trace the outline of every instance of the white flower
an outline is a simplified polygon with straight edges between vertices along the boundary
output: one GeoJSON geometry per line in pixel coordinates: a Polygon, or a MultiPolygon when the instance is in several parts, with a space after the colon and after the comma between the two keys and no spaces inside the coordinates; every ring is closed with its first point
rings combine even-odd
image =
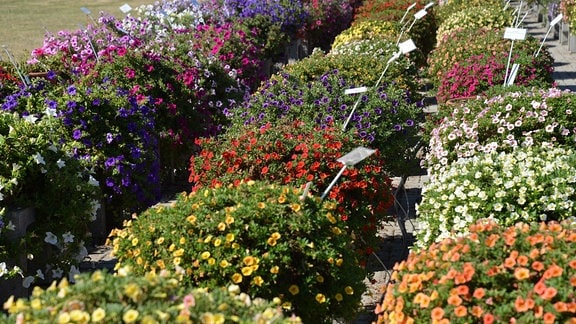
{"type": "Polygon", "coordinates": [[[58,159],[58,161],[56,163],[59,169],[60,167],[60,169],[63,168],[65,166],[65,162],[61,159],[58,159]]]}
{"type": "Polygon", "coordinates": [[[72,235],[70,231],[68,231],[62,235],[64,243],[70,243],[74,242],[74,235],[72,235]]]}
{"type": "Polygon", "coordinates": [[[44,159],[40,153],[36,153],[34,156],[34,160],[35,160],[37,164],[41,164],[45,165],[45,163],[44,159]]]}
{"type": "Polygon", "coordinates": [[[92,185],[93,186],[97,186],[95,187],[99,186],[99,182],[91,175],[89,177],[88,184],[92,185]]]}
{"type": "Polygon", "coordinates": [[[8,273],[7,267],[5,262],[0,262],[0,278],[4,275],[8,273]]]}
{"type": "Polygon", "coordinates": [[[9,221],[7,225],[4,227],[8,230],[14,231],[15,229],[15,225],[11,222],[13,221],[9,221]]]}
{"type": "Polygon", "coordinates": [[[23,119],[28,122],[32,124],[33,124],[39,119],[33,115],[27,115],[29,116],[24,116],[23,119]]]}
{"type": "Polygon", "coordinates": [[[58,148],[54,145],[52,144],[47,148],[53,152],[56,152],[54,153],[58,152],[58,148]]]}
{"type": "Polygon", "coordinates": [[[58,239],[56,235],[55,235],[51,232],[46,232],[46,235],[44,241],[47,243],[57,246],[58,242],[58,239]]]}
{"type": "Polygon", "coordinates": [[[22,286],[25,288],[29,288],[32,283],[34,282],[35,278],[32,276],[27,276],[29,277],[25,277],[22,282],[22,286]]]}

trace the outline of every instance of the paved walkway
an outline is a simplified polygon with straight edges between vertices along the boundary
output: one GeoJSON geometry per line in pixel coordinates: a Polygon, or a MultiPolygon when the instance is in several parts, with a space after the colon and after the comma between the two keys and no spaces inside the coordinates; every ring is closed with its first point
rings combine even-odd
{"type": "MultiPolygon", "coordinates": [[[[405,191],[399,193],[399,197],[408,213],[408,218],[406,225],[407,237],[403,238],[401,230],[396,223],[392,222],[384,224],[381,234],[382,238],[382,246],[373,259],[370,266],[374,272],[374,283],[369,283],[369,290],[363,297],[363,303],[367,311],[352,323],[357,324],[371,323],[374,319],[372,309],[381,297],[381,290],[388,279],[390,271],[395,263],[404,259],[407,255],[406,246],[411,244],[415,222],[411,221],[415,218],[414,204],[419,201],[422,185],[427,179],[427,175],[415,175],[408,178],[405,191]]],[[[545,45],[555,60],[555,68],[554,77],[560,89],[569,89],[576,92],[576,53],[570,53],[567,44],[563,42],[557,33],[551,32],[548,37],[545,45]]],[[[115,260],[109,256],[109,247],[96,247],[80,268],[85,271],[101,268],[113,268],[115,260]]],[[[546,22],[539,22],[536,14],[529,14],[524,21],[524,27],[528,29],[528,33],[542,40],[548,29],[546,22]]],[[[394,184],[398,183],[399,179],[395,179],[394,184]]]]}

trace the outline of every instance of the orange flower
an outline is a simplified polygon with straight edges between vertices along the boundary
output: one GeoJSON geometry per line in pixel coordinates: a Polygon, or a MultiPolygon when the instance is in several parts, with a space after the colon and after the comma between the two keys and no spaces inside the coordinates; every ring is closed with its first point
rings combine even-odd
{"type": "Polygon", "coordinates": [[[542,280],[538,281],[534,287],[534,291],[539,295],[542,295],[545,291],[546,290],[546,286],[542,280]]]}
{"type": "Polygon", "coordinates": [[[526,266],[527,265],[529,260],[527,256],[523,255],[519,255],[517,259],[517,263],[522,266],[526,266]]]}
{"type": "Polygon", "coordinates": [[[470,262],[466,262],[463,267],[463,273],[466,280],[466,281],[470,281],[475,273],[475,271],[474,264],[473,266],[470,262]]]}
{"type": "Polygon", "coordinates": [[[526,279],[530,277],[530,273],[528,269],[527,268],[519,267],[521,268],[516,268],[514,272],[514,275],[517,280],[522,280],[526,279]]]}
{"type": "Polygon", "coordinates": [[[515,301],[514,305],[517,312],[524,312],[528,310],[529,309],[527,304],[525,300],[522,297],[518,296],[515,301]]]}
{"type": "Polygon", "coordinates": [[[569,262],[569,266],[573,269],[576,269],[576,259],[574,259],[569,262]]]}
{"type": "Polygon", "coordinates": [[[486,240],[486,246],[490,248],[494,246],[496,242],[499,238],[500,236],[496,234],[491,234],[486,240]]]}
{"type": "Polygon", "coordinates": [[[557,289],[553,287],[547,287],[542,295],[540,296],[544,299],[549,300],[553,298],[557,293],[557,289]]]}
{"type": "Polygon", "coordinates": [[[561,312],[566,312],[568,311],[568,307],[566,303],[564,302],[558,301],[560,302],[556,302],[554,305],[555,310],[560,313],[561,312]]]}
{"type": "Polygon", "coordinates": [[[544,272],[543,277],[546,279],[557,277],[561,276],[563,272],[563,269],[557,265],[555,264],[554,264],[544,272]]]}
{"type": "Polygon", "coordinates": [[[513,268],[516,264],[516,263],[515,259],[509,257],[505,259],[504,263],[504,267],[509,268],[513,268]]]}
{"type": "Polygon", "coordinates": [[[482,316],[483,310],[480,306],[473,306],[471,311],[472,315],[478,318],[480,318],[482,316]]]}
{"type": "Polygon", "coordinates": [[[542,262],[538,261],[534,261],[532,264],[532,269],[533,269],[538,272],[542,271],[544,268],[544,264],[542,262]]]}
{"type": "Polygon", "coordinates": [[[554,323],[555,321],[555,315],[551,313],[547,312],[546,312],[543,317],[544,323],[554,323]]]}
{"type": "Polygon", "coordinates": [[[426,308],[429,306],[430,302],[430,297],[427,295],[423,293],[418,293],[415,297],[413,302],[420,305],[421,308],[426,308]]]}
{"type": "Polygon", "coordinates": [[[467,295],[469,292],[469,287],[465,285],[460,285],[456,287],[456,293],[459,295],[467,295]]]}
{"type": "Polygon", "coordinates": [[[493,315],[489,313],[483,316],[483,323],[486,324],[490,324],[494,323],[494,319],[495,320],[493,315]]]}
{"type": "Polygon", "coordinates": [[[473,297],[477,299],[482,299],[484,297],[485,293],[485,292],[484,288],[480,288],[482,287],[478,288],[477,288],[474,290],[473,297]]]}
{"type": "Polygon", "coordinates": [[[457,306],[461,305],[462,301],[462,299],[457,295],[451,295],[447,300],[448,304],[452,305],[457,306]]]}
{"type": "Polygon", "coordinates": [[[576,287],[576,276],[574,276],[570,278],[570,284],[575,287],[576,287]]]}
{"type": "Polygon", "coordinates": [[[444,314],[444,310],[440,307],[436,307],[432,310],[431,315],[431,319],[433,320],[437,320],[437,321],[443,318],[444,314]]]}
{"type": "Polygon", "coordinates": [[[467,308],[464,306],[460,305],[454,309],[454,314],[458,317],[462,317],[466,316],[468,312],[467,313],[467,308]]]}

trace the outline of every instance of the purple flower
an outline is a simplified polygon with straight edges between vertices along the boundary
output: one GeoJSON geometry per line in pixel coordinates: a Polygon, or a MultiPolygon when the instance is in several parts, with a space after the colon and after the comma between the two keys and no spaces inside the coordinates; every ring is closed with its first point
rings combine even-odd
{"type": "Polygon", "coordinates": [[[402,126],[398,124],[397,123],[394,127],[395,132],[396,131],[398,131],[402,130],[402,126]]]}
{"type": "Polygon", "coordinates": [[[412,119],[408,119],[406,122],[406,124],[409,128],[410,127],[414,126],[414,121],[412,119]]]}
{"type": "Polygon", "coordinates": [[[70,85],[67,89],[67,93],[70,95],[76,95],[76,87],[74,85],[70,85]]]}
{"type": "Polygon", "coordinates": [[[82,133],[81,130],[77,129],[73,131],[73,136],[72,134],[73,139],[78,140],[82,137],[82,133]]]}

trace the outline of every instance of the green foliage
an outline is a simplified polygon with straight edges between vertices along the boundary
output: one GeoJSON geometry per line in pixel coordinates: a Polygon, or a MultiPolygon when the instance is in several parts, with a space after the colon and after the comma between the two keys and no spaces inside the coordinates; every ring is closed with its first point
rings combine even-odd
{"type": "Polygon", "coordinates": [[[332,200],[321,201],[316,197],[301,197],[303,190],[292,187],[249,181],[235,187],[231,186],[200,190],[190,194],[182,193],[175,202],[168,206],[149,209],[134,220],[125,223],[125,227],[112,232],[111,237],[114,247],[114,255],[118,257],[117,269],[128,267],[138,275],[148,271],[159,272],[164,269],[181,273],[182,285],[211,288],[238,285],[240,290],[253,298],[278,299],[289,314],[293,311],[306,322],[327,322],[335,318],[351,319],[358,309],[361,296],[365,289],[363,281],[367,272],[359,266],[357,256],[352,245],[355,240],[347,234],[345,222],[339,221],[336,212],[337,204],[332,200]]]}
{"type": "Polygon", "coordinates": [[[49,323],[87,322],[98,323],[222,323],[226,322],[249,323],[259,322],[274,323],[299,323],[299,318],[285,319],[277,304],[260,299],[252,299],[245,294],[239,292],[236,286],[208,289],[184,287],[177,281],[178,276],[163,271],[157,274],[148,272],[141,276],[135,275],[123,268],[118,274],[110,274],[101,270],[76,276],[75,285],[69,285],[66,279],[57,284],[53,282],[47,289],[35,288],[30,298],[16,300],[12,297],[3,305],[8,314],[0,314],[0,319],[7,322],[26,321],[35,321],[49,323]]]}

